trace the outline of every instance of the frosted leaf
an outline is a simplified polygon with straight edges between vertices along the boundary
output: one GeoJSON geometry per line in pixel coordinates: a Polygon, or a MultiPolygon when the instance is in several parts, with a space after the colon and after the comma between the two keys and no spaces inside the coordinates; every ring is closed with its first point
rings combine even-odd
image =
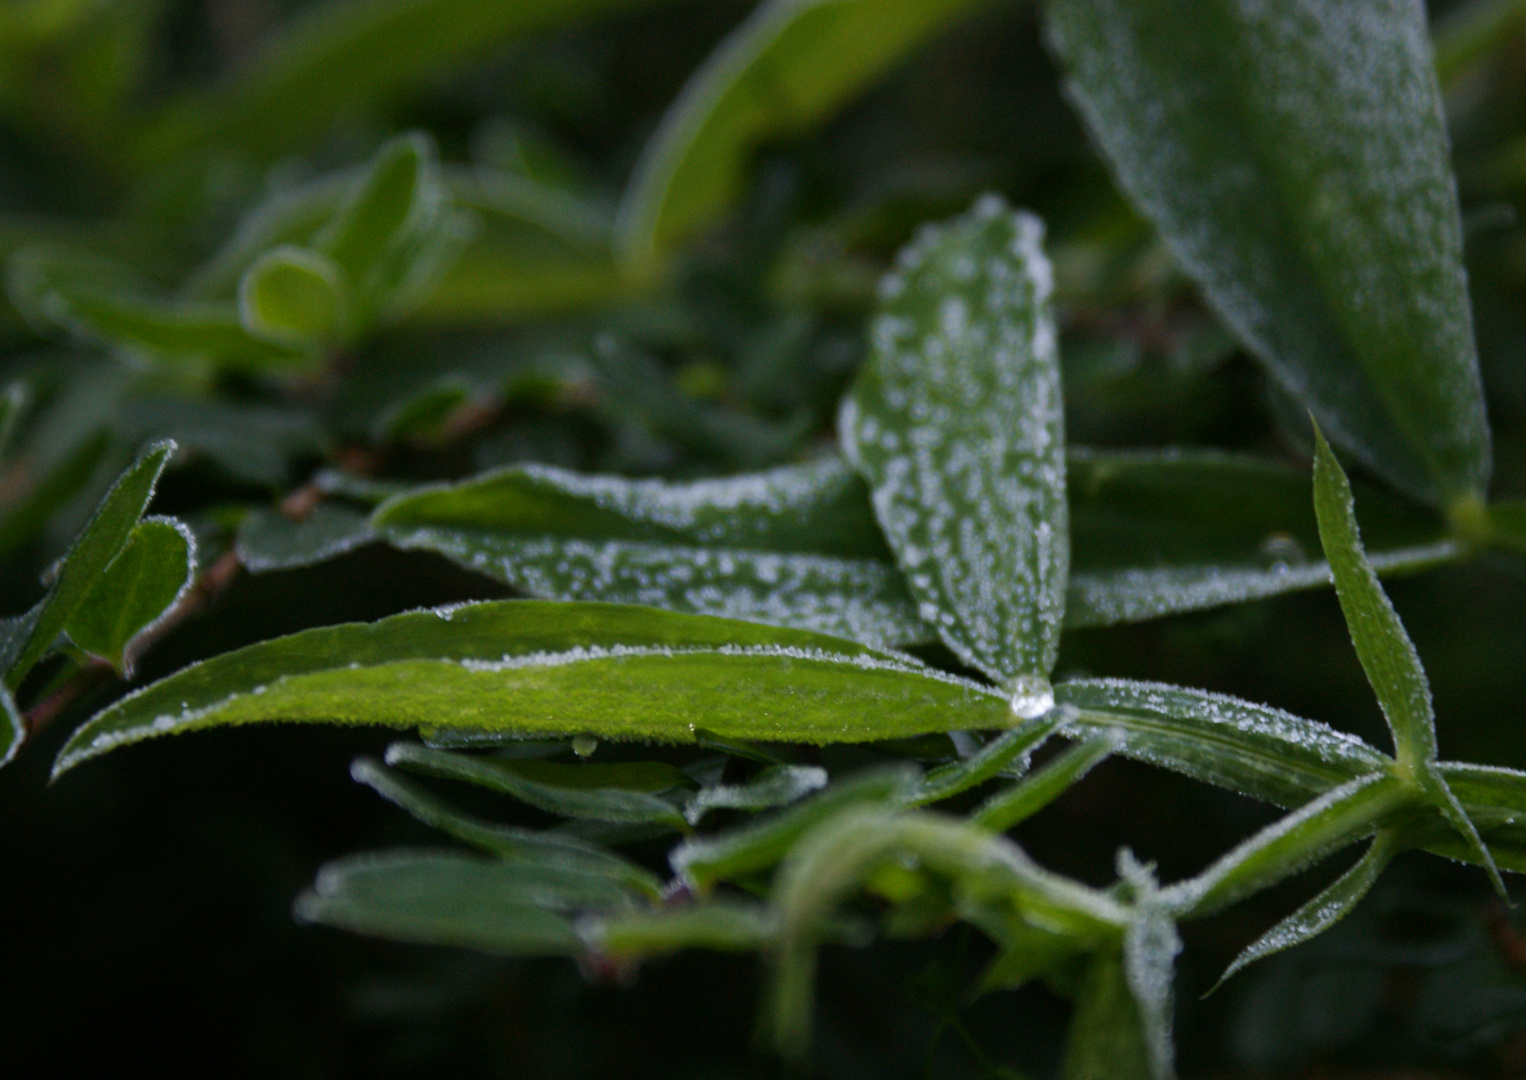
{"type": "Polygon", "coordinates": [[[870,358],[839,414],[840,437],[851,462],[870,482],[876,515],[923,616],[961,659],[999,681],[1049,674],[1057,653],[1069,556],[1062,404],[1055,334],[1050,308],[1051,268],[1041,249],[1042,225],[1035,217],[1011,211],[997,196],[985,196],[969,213],[944,225],[924,227],[881,285],[881,306],[869,329],[870,358]]]}
{"type": "Polygon", "coordinates": [[[1491,453],[1462,259],[1462,237],[1443,114],[1421,0],[1203,0],[1055,0],[1045,7],[1051,41],[1068,71],[1067,89],[1125,193],[1151,222],[1219,315],[1283,388],[1311,410],[1330,436],[1391,482],[1430,502],[1484,491],[1491,453]]]}
{"type": "Polygon", "coordinates": [[[541,599],[630,603],[811,630],[876,645],[924,641],[928,632],[896,571],[890,564],[874,560],[618,540],[590,541],[550,537],[528,538],[469,530],[421,528],[394,531],[387,538],[398,547],[436,551],[467,567],[541,599]]]}
{"type": "Polygon", "coordinates": [[[690,799],[682,812],[690,825],[697,824],[710,810],[723,808],[757,811],[790,804],[826,786],[829,777],[824,769],[813,766],[775,765],[764,770],[748,783],[740,785],[720,784],[703,788],[690,799]]]}
{"type": "Polygon", "coordinates": [[[15,757],[26,737],[26,729],[21,715],[8,688],[0,683],[0,766],[7,764],[15,757]]]}
{"type": "Polygon", "coordinates": [[[1070,727],[1077,732],[1116,729],[1122,738],[1117,752],[1220,786],[1285,806],[1299,805],[1344,782],[1388,767],[1392,761],[1356,737],[1273,708],[1209,692],[1160,684],[1108,679],[1066,681],[1055,686],[1056,700],[1077,710],[1070,727]]]}
{"type": "Polygon", "coordinates": [[[362,514],[342,506],[324,503],[318,506],[304,519],[294,522],[274,510],[254,509],[239,524],[236,546],[240,562],[252,573],[262,573],[311,565],[339,556],[375,539],[366,517],[362,514]]]}
{"type": "Polygon", "coordinates": [[[1145,1044],[1148,1050],[1153,1075],[1160,1080],[1173,1076],[1174,1048],[1171,1038],[1175,957],[1181,952],[1182,944],[1171,915],[1155,900],[1152,892],[1137,903],[1133,917],[1124,935],[1123,959],[1126,981],[1137,1006],[1145,1044]]]}

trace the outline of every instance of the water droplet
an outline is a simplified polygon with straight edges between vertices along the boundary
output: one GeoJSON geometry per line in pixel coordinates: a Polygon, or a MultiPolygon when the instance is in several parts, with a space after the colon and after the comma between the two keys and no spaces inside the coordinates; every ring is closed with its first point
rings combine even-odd
{"type": "Polygon", "coordinates": [[[572,750],[580,759],[589,757],[597,750],[598,740],[594,737],[586,735],[577,735],[572,740],[572,750]]]}
{"type": "Polygon", "coordinates": [[[1042,676],[1028,675],[1019,677],[1013,681],[1010,705],[1013,716],[1023,720],[1032,719],[1043,715],[1054,707],[1054,696],[1050,684],[1042,676]]]}

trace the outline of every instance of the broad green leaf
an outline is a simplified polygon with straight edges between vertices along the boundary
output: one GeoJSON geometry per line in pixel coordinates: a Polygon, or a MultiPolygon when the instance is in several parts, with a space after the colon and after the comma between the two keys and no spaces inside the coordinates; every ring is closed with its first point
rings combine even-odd
{"type": "MultiPolygon", "coordinates": [[[[1264,597],[1329,584],[1329,568],[1320,558],[1318,531],[1311,504],[1308,473],[1263,459],[1205,451],[1179,450],[1125,452],[1070,449],[1067,460],[1073,559],[1066,608],[1066,627],[1110,625],[1264,597]]],[[[1447,537],[1442,523],[1375,489],[1363,490],[1363,526],[1373,543],[1373,566],[1383,572],[1404,572],[1463,557],[1466,546],[1447,537]]]]}
{"type": "Polygon", "coordinates": [[[1111,952],[1100,952],[1091,959],[1079,991],[1067,1038],[1062,1080],[1157,1080],[1139,1008],[1128,985],[1121,956],[1111,952]]]}
{"type": "Polygon", "coordinates": [[[1093,767],[1112,754],[1125,739],[1121,733],[1108,731],[1081,741],[1007,789],[992,796],[972,814],[970,820],[981,827],[997,832],[1005,832],[1047,806],[1086,775],[1093,767]]]}
{"type": "Polygon", "coordinates": [[[1430,687],[1416,650],[1369,563],[1361,543],[1350,486],[1329,445],[1317,428],[1314,472],[1314,502],[1322,542],[1351,639],[1393,735],[1400,767],[1412,773],[1435,761],[1438,753],[1430,687]]]}
{"type": "Polygon", "coordinates": [[[137,524],[114,559],[103,569],[86,596],[69,617],[64,630],[75,645],[87,653],[107,661],[123,678],[130,678],[139,641],[154,630],[173,609],[193,583],[197,567],[195,537],[185,525],[173,518],[151,517],[137,524]]]}
{"type": "Polygon", "coordinates": [[[1289,877],[1334,852],[1383,828],[1394,814],[1415,804],[1418,795],[1388,772],[1373,772],[1333,788],[1256,833],[1222,857],[1196,877],[1168,888],[1162,894],[1178,916],[1204,916],[1289,877]]]}
{"type": "Polygon", "coordinates": [[[235,144],[258,160],[270,161],[302,148],[336,124],[381,101],[439,79],[443,73],[487,54],[512,40],[570,20],[629,5],[631,0],[528,0],[506,4],[493,0],[327,0],[284,29],[226,85],[211,92],[190,92],[163,109],[135,149],[144,168],[219,143],[235,144]]]}
{"type": "Polygon", "coordinates": [[[6,765],[16,756],[27,736],[25,722],[8,687],[0,683],[0,767],[6,765]]]}
{"type": "Polygon", "coordinates": [[[127,543],[153,495],[155,486],[176,446],[171,441],[152,444],[113,484],[76,540],[57,564],[49,592],[29,616],[33,621],[29,632],[0,656],[5,685],[13,692],[38,660],[42,658],[88,596],[104,572],[127,543]]]}
{"type": "Polygon", "coordinates": [[[690,742],[699,721],[724,738],[814,742],[869,741],[939,730],[1004,728],[1011,722],[1007,701],[984,686],[922,666],[914,660],[823,635],[623,605],[507,601],[472,604],[402,614],[374,623],[321,628],[263,642],[199,663],[115,703],[79,729],[59,754],[58,772],[118,746],[173,732],[244,723],[281,721],[459,729],[690,742]]]}
{"type": "Polygon", "coordinates": [[[1028,756],[1062,726],[1066,716],[1064,710],[1052,710],[1046,714],[1022,721],[1019,725],[986,743],[979,751],[967,758],[933,770],[919,781],[907,801],[907,805],[920,806],[947,799],[971,789],[1005,772],[1020,771],[1026,769],[1028,756]]]}
{"type": "Polygon", "coordinates": [[[184,284],[182,292],[189,297],[203,300],[236,299],[243,276],[268,251],[286,246],[311,248],[314,239],[330,221],[338,207],[344,202],[363,171],[362,166],[331,174],[297,186],[279,189],[246,213],[229,239],[209,260],[193,272],[184,284]]]}
{"type": "Polygon", "coordinates": [[[268,251],[255,261],[239,282],[239,313],[242,324],[251,335],[301,346],[324,345],[344,333],[346,318],[344,288],[337,265],[319,252],[286,244],[268,251]]]}
{"type": "Polygon", "coordinates": [[[1166,0],[1056,0],[1046,6],[1049,36],[1067,71],[1069,92],[1122,186],[1228,326],[1336,440],[1390,482],[1419,498],[1444,504],[1483,496],[1490,473],[1490,442],[1474,347],[1456,192],[1422,4],[1412,0],[1314,0],[1296,5],[1227,0],[1185,5],[1166,0]]]}
{"type": "Polygon", "coordinates": [[[669,857],[674,872],[697,892],[707,892],[716,882],[741,880],[774,866],[790,852],[801,836],[849,806],[889,802],[912,789],[916,774],[908,767],[870,771],[849,777],[764,821],[756,822],[709,837],[686,840],[671,851],[669,857]]]}
{"type": "Polygon", "coordinates": [[[886,554],[861,483],[838,459],[734,478],[681,483],[581,475],[541,465],[498,470],[457,484],[428,487],[391,499],[376,510],[372,523],[381,536],[400,548],[431,550],[539,598],[633,603],[811,629],[876,644],[923,639],[927,633],[886,554]]]}
{"type": "Polygon", "coordinates": [[[341,555],[375,539],[366,515],[341,505],[322,503],[300,521],[293,521],[277,511],[261,508],[250,511],[239,523],[236,546],[240,561],[253,574],[311,565],[341,555]]]}
{"type": "Polygon", "coordinates": [[[1388,769],[1391,760],[1356,737],[1279,710],[1214,693],[1152,683],[1101,679],[1069,681],[1056,686],[1056,700],[1077,710],[1069,725],[1076,734],[1117,729],[1123,736],[1116,752],[1282,806],[1297,806],[1359,776],[1388,769]]]}
{"type": "Polygon", "coordinates": [[[55,512],[65,505],[87,485],[113,449],[113,441],[109,432],[96,429],[60,456],[38,479],[24,496],[8,508],[0,523],[0,556],[10,553],[31,540],[46,527],[55,512]]]}
{"type": "Polygon", "coordinates": [[[766,0],[719,47],[688,82],[643,153],[618,216],[618,243],[626,260],[638,267],[648,266],[668,248],[720,218],[740,196],[749,157],[764,142],[809,131],[896,62],[978,4],[978,0],[766,0]]]}
{"type": "Polygon", "coordinates": [[[473,783],[514,797],[549,813],[563,817],[631,824],[663,824],[679,831],[687,831],[687,822],[674,803],[657,794],[687,783],[687,777],[674,767],[655,764],[570,765],[531,760],[521,761],[468,755],[401,742],[388,748],[386,764],[437,777],[473,783]]]}
{"type": "Polygon", "coordinates": [[[661,883],[654,875],[619,855],[562,832],[534,830],[485,822],[459,811],[369,759],[361,758],[352,763],[351,777],[368,786],[418,820],[461,841],[507,859],[524,858],[543,865],[606,875],[654,900],[660,897],[661,883]]]}
{"type": "Polygon", "coordinates": [[[1265,957],[1303,943],[1321,934],[1347,915],[1367,894],[1396,851],[1393,833],[1382,831],[1377,834],[1362,857],[1339,878],[1315,897],[1264,934],[1240,953],[1221,976],[1215,989],[1244,967],[1265,957]]]}
{"type": "Polygon", "coordinates": [[[602,954],[618,957],[641,957],[665,954],[687,948],[702,948],[715,951],[758,951],[771,946],[777,935],[777,918],[768,906],[755,903],[708,900],[660,910],[624,912],[604,917],[591,917],[580,922],[577,928],[580,937],[588,948],[602,954]]]}
{"type": "Polygon", "coordinates": [[[500,861],[448,852],[402,851],[354,856],[323,866],[312,889],[299,897],[294,907],[298,920],[404,941],[463,947],[512,956],[571,955],[581,950],[570,919],[562,912],[630,906],[635,898],[611,878],[525,861],[500,861]]]}
{"type": "Polygon", "coordinates": [[[846,454],[871,485],[875,512],[924,617],[959,658],[1008,687],[1018,716],[1038,715],[1053,703],[1047,680],[1057,655],[1070,550],[1065,483],[1063,413],[1055,332],[1049,305],[1052,277],[1038,219],[1009,210],[997,196],[986,196],[967,214],[944,225],[925,227],[882,283],[880,308],[869,329],[871,355],[843,406],[838,424],[846,454]]]}
{"type": "Polygon", "coordinates": [[[828,780],[827,772],[820,767],[779,764],[767,767],[746,783],[737,785],[719,784],[703,787],[686,802],[683,809],[685,819],[692,825],[697,825],[709,811],[716,809],[736,809],[756,812],[790,804],[824,787],[828,780]]]}

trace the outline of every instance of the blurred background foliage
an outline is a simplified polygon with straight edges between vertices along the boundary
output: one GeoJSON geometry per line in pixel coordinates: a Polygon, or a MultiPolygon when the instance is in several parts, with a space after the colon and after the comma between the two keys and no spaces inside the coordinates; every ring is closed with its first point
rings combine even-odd
{"type": "MultiPolygon", "coordinates": [[[[448,478],[522,460],[631,475],[710,476],[798,460],[831,443],[834,406],[857,363],[874,281],[915,228],[993,189],[1046,218],[1056,270],[1070,441],[1098,447],[1215,446],[1308,462],[1287,412],[1118,194],[1060,93],[1029,3],[923,4],[945,27],[902,57],[887,36],[883,74],[825,104],[778,102],[753,86],[754,138],[703,220],[668,219],[636,196],[662,186],[646,149],[691,76],[753,9],[749,0],[14,0],[0,9],[0,255],[10,260],[9,301],[0,302],[0,382],[25,381],[30,397],[0,479],[0,610],[20,612],[108,484],[148,438],[173,436],[183,449],[154,506],[193,525],[210,567],[251,512],[328,494],[364,505],[371,485],[448,478]],[[345,231],[345,209],[384,188],[391,160],[412,185],[393,226],[450,238],[405,282],[345,231]],[[265,258],[284,243],[317,256],[265,258]]],[[[770,1076],[779,1066],[751,1049],[759,973],[753,960],[689,954],[646,968],[633,989],[561,962],[516,962],[381,943],[294,925],[289,904],[320,861],[357,848],[422,841],[423,830],[346,778],[349,758],[384,746],[384,735],[328,731],[232,730],[144,746],[46,788],[45,765],[72,723],[120,686],[75,703],[0,779],[1,1044],[11,1076],[81,1075],[128,1062],[172,1076],[770,1076]]],[[[1494,905],[1482,876],[1405,858],[1368,906],[1313,946],[1276,958],[1200,1002],[1222,965],[1308,888],[1278,889],[1188,930],[1177,1037],[1188,1076],[1526,1076],[1526,921],[1494,905]]],[[[1431,5],[1461,191],[1481,360],[1496,444],[1495,498],[1526,497],[1526,4],[1476,0],[1431,5]]],[[[964,994],[989,947],[962,930],[937,941],[826,954],[815,1070],[821,1077],[1046,1076],[1057,1066],[1065,1006],[1038,987],[970,1002],[964,994]]],[[[1157,678],[1269,702],[1380,742],[1382,724],[1328,592],[1066,636],[1058,672],[1157,678]]],[[[1491,557],[1390,585],[1431,676],[1445,756],[1526,768],[1526,572],[1491,557]]],[[[367,545],[315,566],[240,577],[142,659],[144,678],[276,633],[508,591],[432,556],[367,545]]],[[[1165,879],[1187,874],[1271,817],[1271,810],[1116,759],[1015,835],[1043,864],[1100,884],[1120,843],[1158,860],[1165,879]]]]}

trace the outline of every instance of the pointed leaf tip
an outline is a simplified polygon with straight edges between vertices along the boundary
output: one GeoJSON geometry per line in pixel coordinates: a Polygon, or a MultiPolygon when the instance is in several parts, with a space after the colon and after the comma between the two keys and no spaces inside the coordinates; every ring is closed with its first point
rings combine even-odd
{"type": "Polygon", "coordinates": [[[1416,651],[1362,548],[1349,481],[1316,423],[1315,429],[1314,502],[1320,537],[1352,642],[1393,734],[1400,769],[1411,773],[1438,757],[1430,687],[1416,651]]]}

